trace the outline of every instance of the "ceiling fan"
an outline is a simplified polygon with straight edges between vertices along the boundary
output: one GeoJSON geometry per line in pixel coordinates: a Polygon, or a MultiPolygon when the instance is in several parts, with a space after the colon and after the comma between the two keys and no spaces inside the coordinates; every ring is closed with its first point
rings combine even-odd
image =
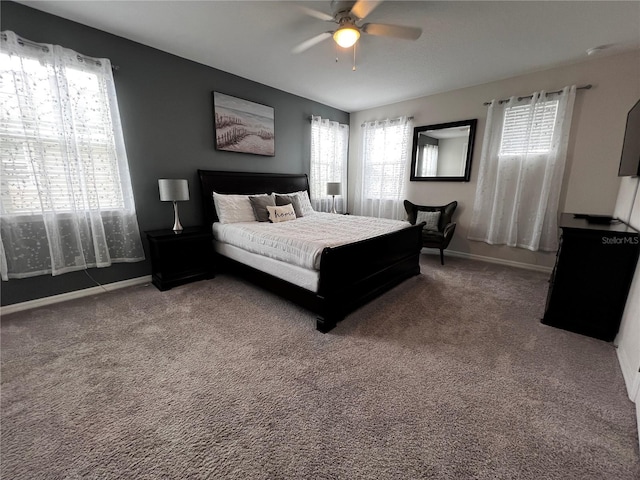
{"type": "Polygon", "coordinates": [[[422,32],[421,28],[388,24],[374,23],[366,23],[359,25],[357,24],[366,18],[383,0],[369,0],[343,1],[331,0],[332,15],[306,7],[300,6],[301,10],[307,14],[324,21],[330,21],[339,25],[336,30],[324,32],[301,43],[292,49],[292,53],[300,53],[333,36],[336,43],[342,47],[347,48],[353,46],[360,37],[361,33],[378,36],[384,36],[412,40],[416,40],[420,37],[422,32]]]}

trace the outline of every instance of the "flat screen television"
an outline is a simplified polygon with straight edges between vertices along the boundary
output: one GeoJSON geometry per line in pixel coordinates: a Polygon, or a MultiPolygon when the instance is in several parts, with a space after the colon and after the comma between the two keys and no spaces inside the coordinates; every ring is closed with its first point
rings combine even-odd
{"type": "Polygon", "coordinates": [[[640,175],[640,99],[628,113],[622,152],[618,176],[636,176],[640,175]]]}

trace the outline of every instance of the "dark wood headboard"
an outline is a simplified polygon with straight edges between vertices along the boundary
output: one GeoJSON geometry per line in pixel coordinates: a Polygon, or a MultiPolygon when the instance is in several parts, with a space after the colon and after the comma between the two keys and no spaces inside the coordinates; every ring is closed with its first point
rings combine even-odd
{"type": "Polygon", "coordinates": [[[205,225],[209,225],[218,220],[214,205],[212,193],[214,192],[225,194],[253,194],[277,192],[282,193],[287,193],[305,190],[309,191],[308,175],[304,174],[285,174],[240,172],[220,171],[198,170],[201,187],[205,225]]]}

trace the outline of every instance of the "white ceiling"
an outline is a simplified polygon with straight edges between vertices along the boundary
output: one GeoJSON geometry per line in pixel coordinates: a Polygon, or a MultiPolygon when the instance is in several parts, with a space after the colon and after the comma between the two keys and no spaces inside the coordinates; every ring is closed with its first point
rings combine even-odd
{"type": "Polygon", "coordinates": [[[164,51],[350,112],[523,74],[555,66],[587,60],[586,50],[599,45],[612,44],[600,56],[640,48],[640,1],[615,2],[607,1],[508,1],[496,2],[474,1],[385,1],[369,15],[365,21],[418,26],[424,30],[420,40],[411,41],[362,35],[356,55],[357,71],[352,71],[352,49],[338,52],[338,63],[334,41],[327,40],[298,55],[290,53],[296,44],[336,26],[304,14],[296,5],[303,5],[331,14],[330,1],[24,1],[20,3],[151,46],[164,51]]]}

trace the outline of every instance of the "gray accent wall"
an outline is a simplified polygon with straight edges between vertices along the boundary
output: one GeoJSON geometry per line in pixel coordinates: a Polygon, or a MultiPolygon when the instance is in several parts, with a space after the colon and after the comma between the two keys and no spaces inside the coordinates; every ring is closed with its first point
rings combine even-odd
{"type": "MultiPolygon", "coordinates": [[[[191,200],[179,204],[181,221],[184,226],[202,225],[202,209],[196,169],[227,170],[284,173],[309,173],[310,151],[310,115],[318,115],[349,125],[349,113],[188,60],[55,16],[16,3],[1,1],[0,6],[1,29],[13,31],[20,36],[37,42],[58,44],[92,57],[109,58],[113,64],[120,67],[114,74],[140,231],[173,227],[173,211],[170,202],[159,202],[157,178],[186,178],[189,182],[191,200]],[[214,150],[212,90],[274,107],[275,113],[275,157],[267,157],[214,150]]],[[[82,271],[56,276],[47,275],[1,282],[1,305],[7,305],[96,286],[93,280],[82,271]]],[[[150,275],[151,265],[148,258],[143,263],[117,264],[107,268],[88,270],[91,276],[102,284],[150,275]]],[[[143,232],[143,242],[148,256],[148,246],[143,232]]]]}

